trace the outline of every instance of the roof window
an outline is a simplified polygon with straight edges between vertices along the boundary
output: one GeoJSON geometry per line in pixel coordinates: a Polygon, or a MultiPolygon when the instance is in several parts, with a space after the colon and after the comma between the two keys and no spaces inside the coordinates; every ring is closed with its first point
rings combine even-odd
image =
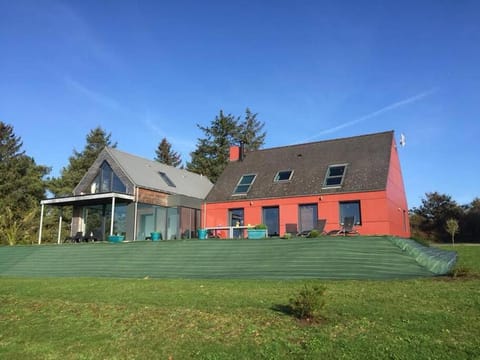
{"type": "Polygon", "coordinates": [[[249,193],[248,192],[256,177],[256,175],[254,174],[246,174],[248,175],[243,175],[235,188],[234,193],[234,195],[243,194],[249,193]]]}
{"type": "Polygon", "coordinates": [[[346,164],[343,164],[339,165],[330,165],[327,171],[324,182],[324,187],[339,187],[343,184],[344,176],[346,172],[346,169],[347,165],[346,164]]]}
{"type": "Polygon", "coordinates": [[[163,172],[159,172],[160,177],[161,177],[166,184],[171,187],[176,187],[176,186],[173,182],[167,175],[167,174],[163,172]]]}
{"type": "Polygon", "coordinates": [[[274,179],[274,182],[285,182],[291,180],[293,174],[293,170],[282,170],[284,171],[279,171],[276,175],[274,179]]]}

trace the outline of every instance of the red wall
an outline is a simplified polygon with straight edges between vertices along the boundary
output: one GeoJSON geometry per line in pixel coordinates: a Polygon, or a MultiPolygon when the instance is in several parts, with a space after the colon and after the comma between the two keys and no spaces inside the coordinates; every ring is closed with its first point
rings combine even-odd
{"type": "Polygon", "coordinates": [[[355,227],[361,235],[394,235],[404,237],[410,237],[410,227],[408,221],[408,210],[396,145],[393,141],[386,191],[375,191],[359,193],[316,195],[299,197],[268,199],[242,200],[220,203],[208,203],[203,207],[202,222],[203,227],[223,226],[228,225],[228,209],[243,208],[245,218],[244,223],[253,225],[262,223],[262,207],[279,206],[280,229],[280,235],[285,234],[285,223],[299,223],[298,206],[302,204],[318,204],[318,219],[328,219],[325,228],[326,232],[336,229],[340,229],[339,218],[339,201],[360,201],[362,224],[355,227]]]}

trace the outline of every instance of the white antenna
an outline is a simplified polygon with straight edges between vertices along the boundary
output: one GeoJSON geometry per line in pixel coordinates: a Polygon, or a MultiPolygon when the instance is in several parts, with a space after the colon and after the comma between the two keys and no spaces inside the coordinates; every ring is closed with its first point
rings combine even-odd
{"type": "Polygon", "coordinates": [[[404,147],[406,143],[406,139],[404,134],[403,133],[400,135],[400,139],[399,144],[403,147],[404,147]]]}

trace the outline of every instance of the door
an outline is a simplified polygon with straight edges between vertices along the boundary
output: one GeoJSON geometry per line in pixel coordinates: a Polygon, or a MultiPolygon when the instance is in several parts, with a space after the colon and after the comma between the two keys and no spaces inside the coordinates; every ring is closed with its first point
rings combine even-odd
{"type": "Polygon", "coordinates": [[[279,236],[279,207],[275,206],[276,207],[265,207],[262,209],[263,213],[263,222],[266,226],[267,224],[268,232],[268,236],[279,236]]]}
{"type": "Polygon", "coordinates": [[[306,204],[299,206],[299,232],[306,232],[311,230],[315,228],[317,223],[318,215],[318,204],[306,204]]]}
{"type": "MultiPolygon", "coordinates": [[[[244,224],[244,210],[243,208],[240,208],[236,209],[229,209],[229,225],[232,226],[243,226],[244,224]]],[[[236,238],[242,238],[243,236],[243,230],[241,229],[233,229],[233,237],[236,238]]]]}

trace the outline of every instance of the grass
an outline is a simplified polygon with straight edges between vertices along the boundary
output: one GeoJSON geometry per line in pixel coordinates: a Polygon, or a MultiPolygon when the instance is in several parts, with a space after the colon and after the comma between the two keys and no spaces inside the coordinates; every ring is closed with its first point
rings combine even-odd
{"type": "MultiPolygon", "coordinates": [[[[42,278],[22,278],[0,277],[0,358],[5,359],[190,359],[316,359],[320,358],[391,359],[478,359],[480,321],[473,321],[480,318],[480,279],[475,276],[457,279],[438,277],[403,280],[262,280],[166,279],[42,278]],[[326,286],[324,320],[319,324],[307,326],[280,310],[304,284],[326,286]]],[[[471,274],[480,274],[480,247],[455,245],[454,250],[459,252],[459,266],[469,267],[471,274]]]]}

